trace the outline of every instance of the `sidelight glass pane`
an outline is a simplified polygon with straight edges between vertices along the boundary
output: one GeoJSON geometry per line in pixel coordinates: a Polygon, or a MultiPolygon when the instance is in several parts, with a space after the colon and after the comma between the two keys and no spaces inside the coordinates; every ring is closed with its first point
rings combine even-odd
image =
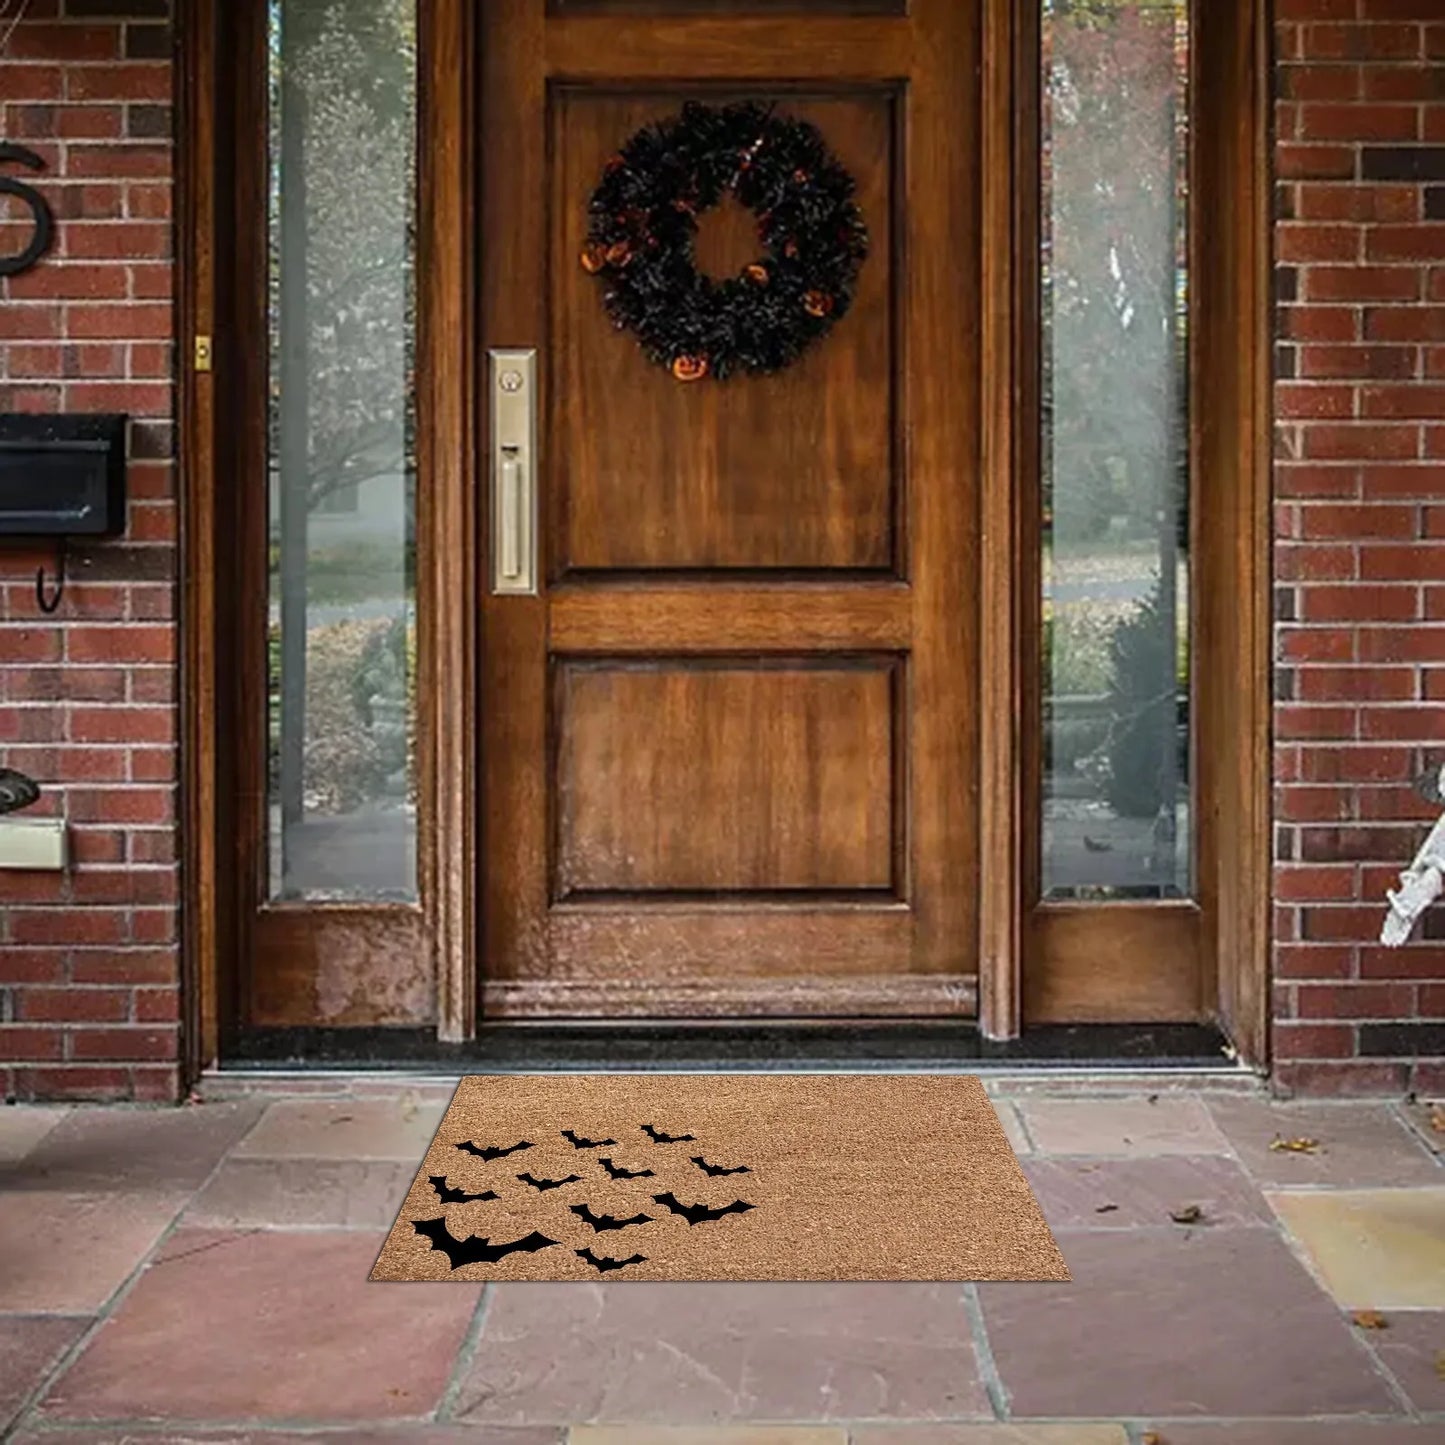
{"type": "Polygon", "coordinates": [[[1043,634],[1042,885],[1045,898],[1150,898],[1186,896],[1191,892],[1187,368],[1187,246],[1188,0],[1043,0],[1043,376],[1043,634]]]}
{"type": "Polygon", "coordinates": [[[271,0],[269,7],[269,528],[268,751],[269,893],[275,899],[408,899],[415,896],[413,259],[416,98],[415,0],[271,0]]]}

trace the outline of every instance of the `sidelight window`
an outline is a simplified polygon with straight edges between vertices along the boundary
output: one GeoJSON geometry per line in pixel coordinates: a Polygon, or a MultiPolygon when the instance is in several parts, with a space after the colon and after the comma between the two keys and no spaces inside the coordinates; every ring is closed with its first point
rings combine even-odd
{"type": "Polygon", "coordinates": [[[416,104],[415,0],[270,0],[268,36],[269,165],[267,178],[268,478],[267,768],[269,896],[275,900],[415,897],[415,472],[413,406],[413,261],[416,104]]]}
{"type": "Polygon", "coordinates": [[[1047,900],[1177,899],[1191,893],[1190,576],[1188,381],[1188,213],[1189,29],[1187,0],[1045,0],[1041,36],[1041,316],[1042,896],[1047,900]]]}

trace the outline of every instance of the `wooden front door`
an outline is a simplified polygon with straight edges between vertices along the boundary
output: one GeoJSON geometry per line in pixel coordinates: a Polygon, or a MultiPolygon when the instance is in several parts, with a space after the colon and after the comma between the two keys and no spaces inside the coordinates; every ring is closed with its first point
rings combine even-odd
{"type": "MultiPolygon", "coordinates": [[[[651,0],[492,0],[479,8],[479,317],[481,347],[537,349],[538,593],[495,593],[485,564],[479,675],[481,1016],[853,1016],[974,1012],[977,912],[978,9],[970,0],[661,4],[651,0]],[[590,195],[610,158],[639,127],[676,114],[687,99],[716,104],[753,99],[814,124],[853,177],[871,241],[851,311],[792,367],[770,376],[682,383],[607,319],[599,282],[581,267],[590,195]]],[[[758,249],[751,216],[723,205],[699,220],[700,268],[731,274],[758,249]]],[[[492,411],[485,353],[478,361],[482,458],[492,411]]]]}

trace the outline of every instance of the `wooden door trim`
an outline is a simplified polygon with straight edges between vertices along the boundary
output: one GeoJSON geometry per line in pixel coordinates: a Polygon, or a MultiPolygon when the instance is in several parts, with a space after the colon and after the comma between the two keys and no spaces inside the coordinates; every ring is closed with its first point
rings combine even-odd
{"type": "Polygon", "coordinates": [[[979,1027],[989,1040],[1010,1040],[1019,1036],[1022,1016],[1021,968],[1024,919],[1022,874],[1027,823],[1021,754],[1029,735],[1026,651],[1031,613],[1026,597],[1030,576],[1025,500],[1037,435],[1019,422],[1034,416],[1028,328],[1036,323],[1037,188],[1018,181],[1033,172],[1025,147],[1038,142],[1037,67],[1031,62],[1037,22],[1012,0],[985,0],[983,9],[981,322],[982,442],[980,463],[979,672],[980,676],[979,1027]]]}
{"type": "Polygon", "coordinates": [[[212,374],[195,370],[189,352],[197,335],[214,335],[220,204],[214,173],[218,95],[216,0],[197,0],[178,14],[178,48],[176,152],[178,427],[178,545],[180,760],[178,815],[181,855],[181,924],[182,1082],[187,1088],[204,1069],[216,1065],[220,1049],[224,939],[230,890],[220,861],[223,837],[222,710],[217,706],[219,621],[214,478],[215,399],[212,374]]]}
{"type": "Polygon", "coordinates": [[[428,822],[418,837],[418,864],[425,930],[437,969],[439,1039],[452,1043],[474,1038],[477,1018],[478,740],[476,721],[480,555],[476,487],[478,471],[477,248],[475,73],[475,7],[467,0],[423,2],[419,60],[418,357],[418,540],[418,698],[428,700],[417,721],[427,738],[420,757],[420,789],[428,822]]]}

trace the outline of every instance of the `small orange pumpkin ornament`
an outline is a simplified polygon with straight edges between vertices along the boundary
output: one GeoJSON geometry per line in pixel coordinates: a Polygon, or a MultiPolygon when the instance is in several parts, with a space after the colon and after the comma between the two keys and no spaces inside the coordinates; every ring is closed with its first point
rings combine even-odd
{"type": "Polygon", "coordinates": [[[595,244],[589,244],[582,249],[580,259],[583,269],[590,274],[597,274],[606,264],[606,256],[603,248],[595,244]]]}
{"type": "Polygon", "coordinates": [[[760,286],[765,286],[769,284],[770,277],[767,267],[760,263],[751,263],[744,268],[744,275],[751,281],[760,286]]]}
{"type": "Polygon", "coordinates": [[[834,298],[829,294],[820,290],[810,290],[803,296],[803,305],[808,314],[816,318],[821,319],[830,315],[834,308],[834,298]]]}
{"type": "Polygon", "coordinates": [[[608,247],[605,254],[607,264],[618,266],[626,265],[631,258],[632,253],[630,245],[625,241],[618,241],[608,247]]]}
{"type": "Polygon", "coordinates": [[[689,382],[699,380],[707,375],[709,368],[707,357],[701,355],[695,356],[684,355],[678,357],[673,361],[671,369],[674,376],[678,381],[689,382]]]}

